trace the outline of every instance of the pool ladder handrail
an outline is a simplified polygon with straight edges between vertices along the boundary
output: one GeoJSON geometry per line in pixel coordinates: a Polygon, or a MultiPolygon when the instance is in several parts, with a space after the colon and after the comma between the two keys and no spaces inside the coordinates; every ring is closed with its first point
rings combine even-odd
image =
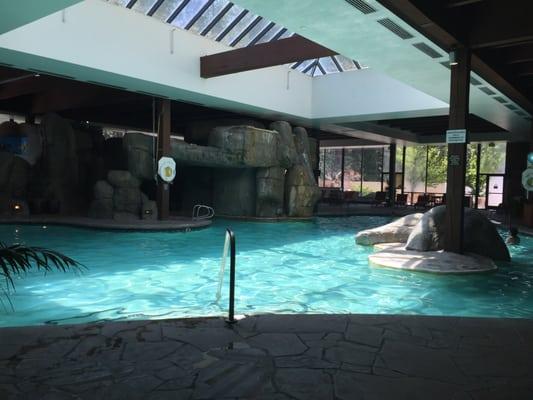
{"type": "Polygon", "coordinates": [[[233,324],[237,322],[234,315],[235,307],[235,278],[236,256],[236,241],[234,232],[229,228],[226,229],[225,244],[224,246],[226,250],[229,240],[230,254],[230,272],[229,295],[229,302],[228,319],[225,321],[229,324],[233,324]]]}
{"type": "Polygon", "coordinates": [[[198,220],[211,219],[215,216],[215,212],[213,208],[209,206],[200,204],[198,204],[193,207],[192,218],[194,220],[198,220]],[[200,214],[202,210],[208,211],[206,212],[208,213],[200,214]]]}

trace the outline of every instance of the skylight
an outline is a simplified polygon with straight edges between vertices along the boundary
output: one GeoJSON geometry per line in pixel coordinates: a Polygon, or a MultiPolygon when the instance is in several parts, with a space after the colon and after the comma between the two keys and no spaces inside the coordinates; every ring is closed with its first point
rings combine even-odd
{"type": "MultiPolygon", "coordinates": [[[[103,0],[153,17],[177,27],[220,42],[232,47],[245,47],[287,38],[295,34],[278,24],[263,18],[226,0],[103,0]]],[[[332,57],[300,61],[291,65],[292,68],[310,76],[319,76],[352,70],[361,69],[360,64],[341,55],[332,57]]]]}

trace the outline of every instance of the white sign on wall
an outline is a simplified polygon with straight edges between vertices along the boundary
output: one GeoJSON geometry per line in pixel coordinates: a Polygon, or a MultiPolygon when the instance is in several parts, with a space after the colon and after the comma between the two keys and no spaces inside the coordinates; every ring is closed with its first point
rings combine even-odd
{"type": "Polygon", "coordinates": [[[446,143],[449,144],[466,143],[467,130],[465,129],[458,129],[454,130],[447,130],[446,135],[446,143]]]}

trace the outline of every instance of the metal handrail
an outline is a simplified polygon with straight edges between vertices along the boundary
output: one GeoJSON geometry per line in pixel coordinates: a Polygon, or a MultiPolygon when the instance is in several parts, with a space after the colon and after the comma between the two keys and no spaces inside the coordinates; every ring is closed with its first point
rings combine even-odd
{"type": "Polygon", "coordinates": [[[236,245],[235,234],[231,229],[227,228],[226,233],[226,240],[230,240],[230,267],[229,300],[228,320],[226,322],[230,324],[233,324],[237,322],[234,317],[235,305],[235,278],[236,256],[236,245]]]}
{"type": "Polygon", "coordinates": [[[235,320],[235,235],[232,230],[228,228],[226,231],[226,240],[230,240],[230,259],[229,282],[229,301],[228,318],[226,322],[229,324],[233,324],[238,321],[235,320]]]}
{"type": "Polygon", "coordinates": [[[213,208],[209,206],[205,205],[202,205],[198,204],[193,207],[192,218],[194,220],[212,219],[215,215],[215,212],[213,208]],[[206,210],[207,212],[206,214],[200,215],[201,210],[206,210]]]}
{"type": "Polygon", "coordinates": [[[221,262],[221,266],[219,274],[219,280],[215,303],[218,303],[221,297],[221,293],[223,282],[228,249],[230,250],[230,271],[229,294],[229,302],[228,319],[225,321],[229,324],[233,324],[237,322],[234,317],[235,277],[235,264],[236,260],[235,249],[235,236],[232,230],[228,228],[226,231],[224,246],[221,262]]]}

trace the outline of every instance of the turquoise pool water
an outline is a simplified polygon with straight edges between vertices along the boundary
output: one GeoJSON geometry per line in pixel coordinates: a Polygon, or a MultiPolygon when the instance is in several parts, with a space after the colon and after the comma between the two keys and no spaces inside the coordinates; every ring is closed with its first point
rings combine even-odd
{"type": "Polygon", "coordinates": [[[235,231],[237,239],[237,283],[236,314],[272,312],[281,313],[374,313],[514,317],[533,317],[533,238],[522,237],[522,245],[512,249],[513,263],[505,264],[496,272],[482,275],[440,276],[370,267],[366,259],[372,249],[355,245],[354,235],[357,231],[387,223],[390,219],[382,217],[352,217],[348,218],[318,218],[311,222],[279,223],[256,223],[219,220],[208,229],[186,233],[175,232],[153,233],[98,231],[55,226],[5,225],[0,226],[0,240],[8,243],[17,242],[49,247],[61,251],[85,264],[89,269],[81,274],[55,272],[47,275],[35,273],[16,279],[16,292],[10,296],[15,312],[5,305],[0,307],[0,326],[30,325],[48,323],[73,323],[111,319],[167,318],[189,316],[225,315],[227,308],[227,279],[219,305],[215,300],[225,227],[229,226],[235,231]]]}

